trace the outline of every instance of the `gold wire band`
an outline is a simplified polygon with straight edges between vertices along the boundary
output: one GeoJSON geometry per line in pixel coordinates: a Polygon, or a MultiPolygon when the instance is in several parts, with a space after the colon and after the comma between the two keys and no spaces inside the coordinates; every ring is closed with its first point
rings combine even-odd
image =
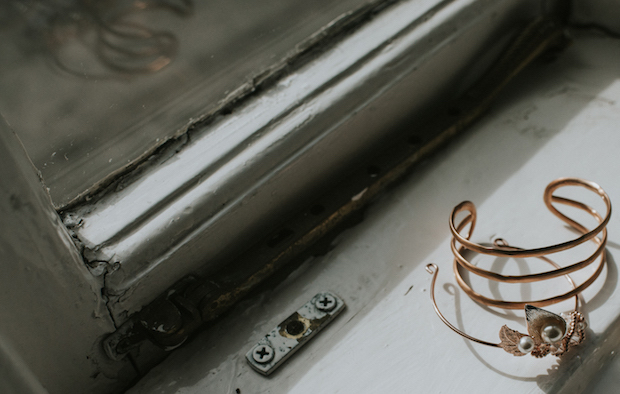
{"type": "MultiPolygon", "coordinates": [[[[567,279],[573,288],[569,291],[560,295],[534,301],[508,301],[492,299],[484,296],[474,291],[463,279],[459,268],[462,267],[454,260],[453,269],[457,282],[463,291],[471,298],[477,302],[488,306],[497,307],[503,309],[523,309],[526,304],[538,307],[548,306],[568,299],[575,296],[575,306],[574,310],[578,310],[578,296],[582,291],[593,283],[599,276],[604,266],[605,260],[601,255],[601,261],[595,272],[585,282],[578,286],[574,282],[568,274],[564,274],[567,279]]],[[[559,271],[562,267],[545,256],[538,256],[537,258],[541,259],[550,264],[559,271]]],[[[523,249],[507,246],[513,250],[521,250],[523,249]]]]}
{"type": "MultiPolygon", "coordinates": [[[[452,325],[442,314],[437,306],[434,294],[435,285],[439,269],[436,264],[426,264],[426,271],[433,275],[431,281],[430,297],[435,311],[441,321],[453,331],[471,341],[481,344],[494,347],[501,347],[500,344],[484,341],[469,335],[452,325]]],[[[574,288],[577,286],[569,275],[564,275],[569,283],[574,288]]],[[[555,267],[560,268],[558,264],[547,258],[541,258],[555,267]]],[[[575,294],[575,304],[574,311],[578,310],[579,299],[578,294],[575,294]]]]}
{"type": "Polygon", "coordinates": [[[474,229],[476,220],[476,211],[473,203],[467,201],[460,204],[455,207],[450,218],[450,228],[453,235],[451,246],[452,251],[455,257],[453,268],[456,279],[459,285],[469,297],[482,304],[507,309],[521,309],[527,304],[539,307],[549,305],[560,302],[580,293],[593,283],[599,276],[605,264],[605,256],[604,252],[607,240],[607,231],[605,227],[611,218],[611,202],[605,191],[596,183],[576,178],[560,178],[550,183],[545,190],[544,199],[546,206],[557,216],[583,235],[571,241],[547,247],[532,249],[523,249],[509,246],[505,241],[501,240],[495,242],[493,247],[486,247],[469,241],[474,229]],[[509,283],[519,283],[540,281],[564,275],[585,268],[600,257],[600,262],[596,270],[585,282],[568,292],[545,299],[532,301],[508,301],[491,299],[476,292],[463,280],[460,270],[461,267],[480,276],[497,281],[509,283]],[[472,264],[462,255],[465,250],[472,250],[482,254],[507,257],[536,257],[551,262],[544,256],[572,248],[590,240],[598,244],[595,252],[586,259],[565,267],[560,267],[553,263],[554,270],[534,274],[518,275],[505,275],[483,269],[472,264]],[[598,194],[604,201],[607,211],[605,218],[588,205],[566,198],[554,196],[553,192],[562,186],[581,186],[598,194]],[[561,213],[553,206],[553,202],[568,205],[584,211],[594,217],[599,224],[595,229],[589,230],[581,224],[561,213]],[[456,226],[454,222],[457,214],[466,209],[470,213],[456,226]],[[461,236],[460,232],[470,223],[470,228],[466,237],[461,236]],[[457,249],[456,244],[457,240],[462,246],[457,249]],[[602,233],[600,239],[595,235],[602,233]]]}
{"type": "Polygon", "coordinates": [[[597,183],[577,178],[560,178],[553,181],[546,187],[543,198],[546,206],[551,212],[570,226],[584,234],[573,240],[558,244],[540,248],[531,249],[507,250],[484,246],[470,241],[476,222],[476,212],[474,204],[469,201],[462,202],[453,209],[449,223],[453,238],[466,248],[473,251],[483,254],[498,256],[527,257],[535,257],[569,249],[593,238],[598,234],[605,230],[611,216],[611,202],[606,192],[597,183]],[[554,191],[565,186],[581,186],[598,194],[603,200],[606,206],[607,213],[604,219],[592,208],[585,204],[569,199],[552,195],[554,191]],[[599,220],[599,224],[596,228],[589,230],[579,223],[563,214],[553,206],[553,202],[575,207],[585,211],[599,220]],[[460,229],[465,228],[466,222],[471,222],[471,227],[466,237],[462,236],[454,223],[457,214],[467,209],[471,213],[461,223],[460,229]]]}

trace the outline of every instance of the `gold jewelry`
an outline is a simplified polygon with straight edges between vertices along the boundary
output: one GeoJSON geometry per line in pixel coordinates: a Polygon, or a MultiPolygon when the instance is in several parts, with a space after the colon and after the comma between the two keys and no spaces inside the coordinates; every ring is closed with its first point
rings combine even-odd
{"type": "Polygon", "coordinates": [[[607,239],[607,227],[611,214],[611,202],[605,191],[596,183],[576,178],[560,178],[550,183],[545,190],[544,201],[549,210],[575,230],[583,235],[570,241],[550,246],[533,249],[524,249],[511,246],[503,239],[496,239],[492,247],[484,246],[470,241],[476,222],[476,210],[473,203],[465,201],[454,208],[450,217],[450,229],[452,233],[451,248],[455,258],[453,266],[454,274],[458,284],[469,297],[480,304],[505,309],[525,309],[528,336],[504,326],[500,330],[500,343],[493,343],[481,340],[466,334],[449,323],[438,309],[434,295],[434,289],[438,271],[437,264],[428,264],[425,269],[433,275],[430,294],[434,309],[441,320],[451,329],[469,340],[489,346],[500,347],[513,355],[520,356],[530,353],[536,357],[542,357],[548,354],[559,356],[565,353],[569,348],[582,342],[585,338],[586,320],[578,310],[578,295],[595,281],[601,273],[606,261],[604,252],[607,239]],[[508,283],[521,283],[542,281],[564,275],[573,289],[569,291],[546,299],[528,301],[507,301],[488,298],[476,292],[466,283],[461,274],[461,269],[465,269],[472,273],[491,280],[508,283]],[[509,257],[537,257],[552,265],[554,269],[537,274],[515,275],[505,275],[482,269],[470,263],[462,254],[466,249],[485,255],[509,257]],[[565,186],[578,186],[583,187],[599,195],[605,203],[607,212],[604,218],[592,207],[577,201],[553,195],[554,191],[565,186]],[[570,249],[590,240],[598,245],[594,253],[584,260],[562,267],[548,258],[550,254],[570,249]],[[558,211],[552,203],[568,205],[584,211],[596,219],[599,225],[591,230],[558,211]],[[539,308],[566,300],[575,296],[575,309],[565,317],[563,317],[539,308]],[[578,287],[568,274],[586,267],[600,257],[600,261],[594,273],[578,287]],[[463,211],[470,212],[460,223],[455,224],[456,216],[463,211]],[[471,225],[466,236],[460,235],[467,225],[471,225]],[[458,249],[457,242],[461,245],[458,249]]]}

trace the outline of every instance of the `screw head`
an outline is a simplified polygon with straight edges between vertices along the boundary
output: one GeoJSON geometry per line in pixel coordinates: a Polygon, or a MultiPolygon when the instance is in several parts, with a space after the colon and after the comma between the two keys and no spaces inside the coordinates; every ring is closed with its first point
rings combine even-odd
{"type": "Polygon", "coordinates": [[[336,299],[332,296],[328,294],[323,294],[316,299],[314,303],[317,308],[318,309],[325,312],[328,312],[335,308],[336,304],[337,304],[336,299]]]}
{"type": "Polygon", "coordinates": [[[273,359],[275,354],[274,349],[267,345],[261,344],[253,348],[252,356],[255,361],[262,364],[267,363],[273,359]]]}
{"type": "Polygon", "coordinates": [[[306,331],[306,327],[303,322],[302,322],[298,320],[293,320],[288,323],[285,327],[286,332],[292,336],[296,336],[301,334],[306,331]]]}

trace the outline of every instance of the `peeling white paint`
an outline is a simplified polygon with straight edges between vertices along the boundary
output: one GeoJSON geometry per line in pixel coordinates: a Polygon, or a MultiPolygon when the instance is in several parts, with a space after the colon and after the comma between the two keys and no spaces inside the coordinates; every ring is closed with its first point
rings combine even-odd
{"type": "Polygon", "coordinates": [[[355,195],[350,199],[353,201],[357,201],[361,199],[366,192],[367,192],[368,188],[364,188],[362,191],[355,195]]]}

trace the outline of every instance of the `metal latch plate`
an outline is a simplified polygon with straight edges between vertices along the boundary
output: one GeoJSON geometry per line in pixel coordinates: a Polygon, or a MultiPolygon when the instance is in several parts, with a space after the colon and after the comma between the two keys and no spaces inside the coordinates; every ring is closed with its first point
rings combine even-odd
{"type": "Polygon", "coordinates": [[[335,318],[345,307],[344,301],[331,292],[321,292],[316,295],[308,302],[282,322],[247,352],[246,358],[250,365],[258,372],[265,375],[270,374],[302,346],[335,318]]]}

